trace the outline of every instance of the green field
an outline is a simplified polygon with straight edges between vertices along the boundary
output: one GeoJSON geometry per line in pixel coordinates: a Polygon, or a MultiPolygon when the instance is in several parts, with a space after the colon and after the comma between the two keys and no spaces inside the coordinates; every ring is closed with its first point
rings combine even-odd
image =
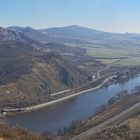
{"type": "Polygon", "coordinates": [[[140,57],[129,57],[131,58],[124,59],[117,63],[115,64],[119,65],[130,66],[140,66],[140,57]]]}
{"type": "MultiPolygon", "coordinates": [[[[139,48],[137,47],[133,47],[130,45],[131,46],[122,45],[121,43],[121,47],[118,43],[115,48],[114,46],[109,48],[110,47],[104,47],[103,45],[87,44],[68,44],[72,47],[78,47],[83,48],[87,50],[86,53],[86,55],[90,56],[94,58],[99,61],[100,61],[104,64],[111,64],[115,65],[130,66],[138,66],[136,65],[140,66],[140,46],[139,48]]],[[[88,62],[86,65],[90,65],[88,62]]]]}
{"type": "Polygon", "coordinates": [[[87,55],[94,57],[101,58],[116,58],[125,57],[129,57],[131,55],[140,54],[140,49],[136,48],[137,49],[131,49],[125,50],[127,49],[123,50],[125,49],[121,50],[114,49],[104,48],[87,48],[87,55]]]}
{"type": "Polygon", "coordinates": [[[100,61],[102,61],[102,63],[107,64],[112,63],[118,60],[121,60],[115,64],[118,65],[133,66],[140,65],[140,48],[134,48],[134,49],[132,48],[119,50],[107,48],[87,48],[87,55],[95,58],[100,61]],[[121,58],[125,57],[127,58],[123,59],[121,58]]]}

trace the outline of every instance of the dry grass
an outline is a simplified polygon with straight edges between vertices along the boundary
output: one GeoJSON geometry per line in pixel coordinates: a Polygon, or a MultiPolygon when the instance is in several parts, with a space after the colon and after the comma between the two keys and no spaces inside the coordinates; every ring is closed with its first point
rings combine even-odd
{"type": "Polygon", "coordinates": [[[42,140],[44,139],[40,136],[32,132],[31,132],[28,130],[20,128],[10,128],[7,126],[3,124],[0,124],[0,140],[42,140]]]}
{"type": "Polygon", "coordinates": [[[114,127],[109,127],[104,129],[99,132],[92,135],[88,137],[85,138],[87,139],[81,139],[84,140],[139,140],[140,138],[140,116],[139,116],[129,119],[122,124],[118,126],[114,127]]]}

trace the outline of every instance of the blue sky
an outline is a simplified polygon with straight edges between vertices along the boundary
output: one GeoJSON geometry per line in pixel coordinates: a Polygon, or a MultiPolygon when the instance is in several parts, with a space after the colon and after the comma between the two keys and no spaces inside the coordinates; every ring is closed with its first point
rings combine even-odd
{"type": "Polygon", "coordinates": [[[135,32],[140,33],[140,0],[0,0],[0,26],[6,27],[15,25],[22,26],[30,26],[36,28],[45,28],[59,26],[74,25],[72,24],[79,25],[89,27],[96,29],[113,32],[135,32]]]}

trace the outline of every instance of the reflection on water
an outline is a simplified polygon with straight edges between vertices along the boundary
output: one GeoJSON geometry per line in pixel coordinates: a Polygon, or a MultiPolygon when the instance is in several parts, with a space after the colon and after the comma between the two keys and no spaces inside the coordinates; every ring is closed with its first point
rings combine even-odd
{"type": "Polygon", "coordinates": [[[82,94],[78,96],[59,103],[55,104],[39,110],[37,110],[33,112],[29,112],[9,119],[8,122],[12,125],[17,125],[28,128],[34,131],[39,132],[50,131],[54,133],[55,134],[59,128],[64,128],[62,127],[67,126],[74,120],[83,119],[88,117],[94,114],[96,111],[101,105],[106,103],[110,98],[114,96],[119,92],[123,90],[128,90],[129,92],[135,88],[135,86],[136,86],[140,85],[140,76],[126,82],[122,84],[118,84],[112,85],[106,88],[103,88],[93,92],[89,92],[85,94],[82,94]]]}

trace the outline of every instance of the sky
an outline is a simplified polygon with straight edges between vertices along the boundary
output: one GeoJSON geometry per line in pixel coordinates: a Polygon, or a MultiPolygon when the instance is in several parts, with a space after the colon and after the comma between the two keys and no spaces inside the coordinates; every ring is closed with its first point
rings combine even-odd
{"type": "Polygon", "coordinates": [[[107,31],[112,32],[125,32],[140,33],[140,0],[0,0],[0,26],[4,27],[11,26],[30,26],[37,29],[66,26],[71,25],[76,25],[88,27],[99,30],[107,31]]]}

